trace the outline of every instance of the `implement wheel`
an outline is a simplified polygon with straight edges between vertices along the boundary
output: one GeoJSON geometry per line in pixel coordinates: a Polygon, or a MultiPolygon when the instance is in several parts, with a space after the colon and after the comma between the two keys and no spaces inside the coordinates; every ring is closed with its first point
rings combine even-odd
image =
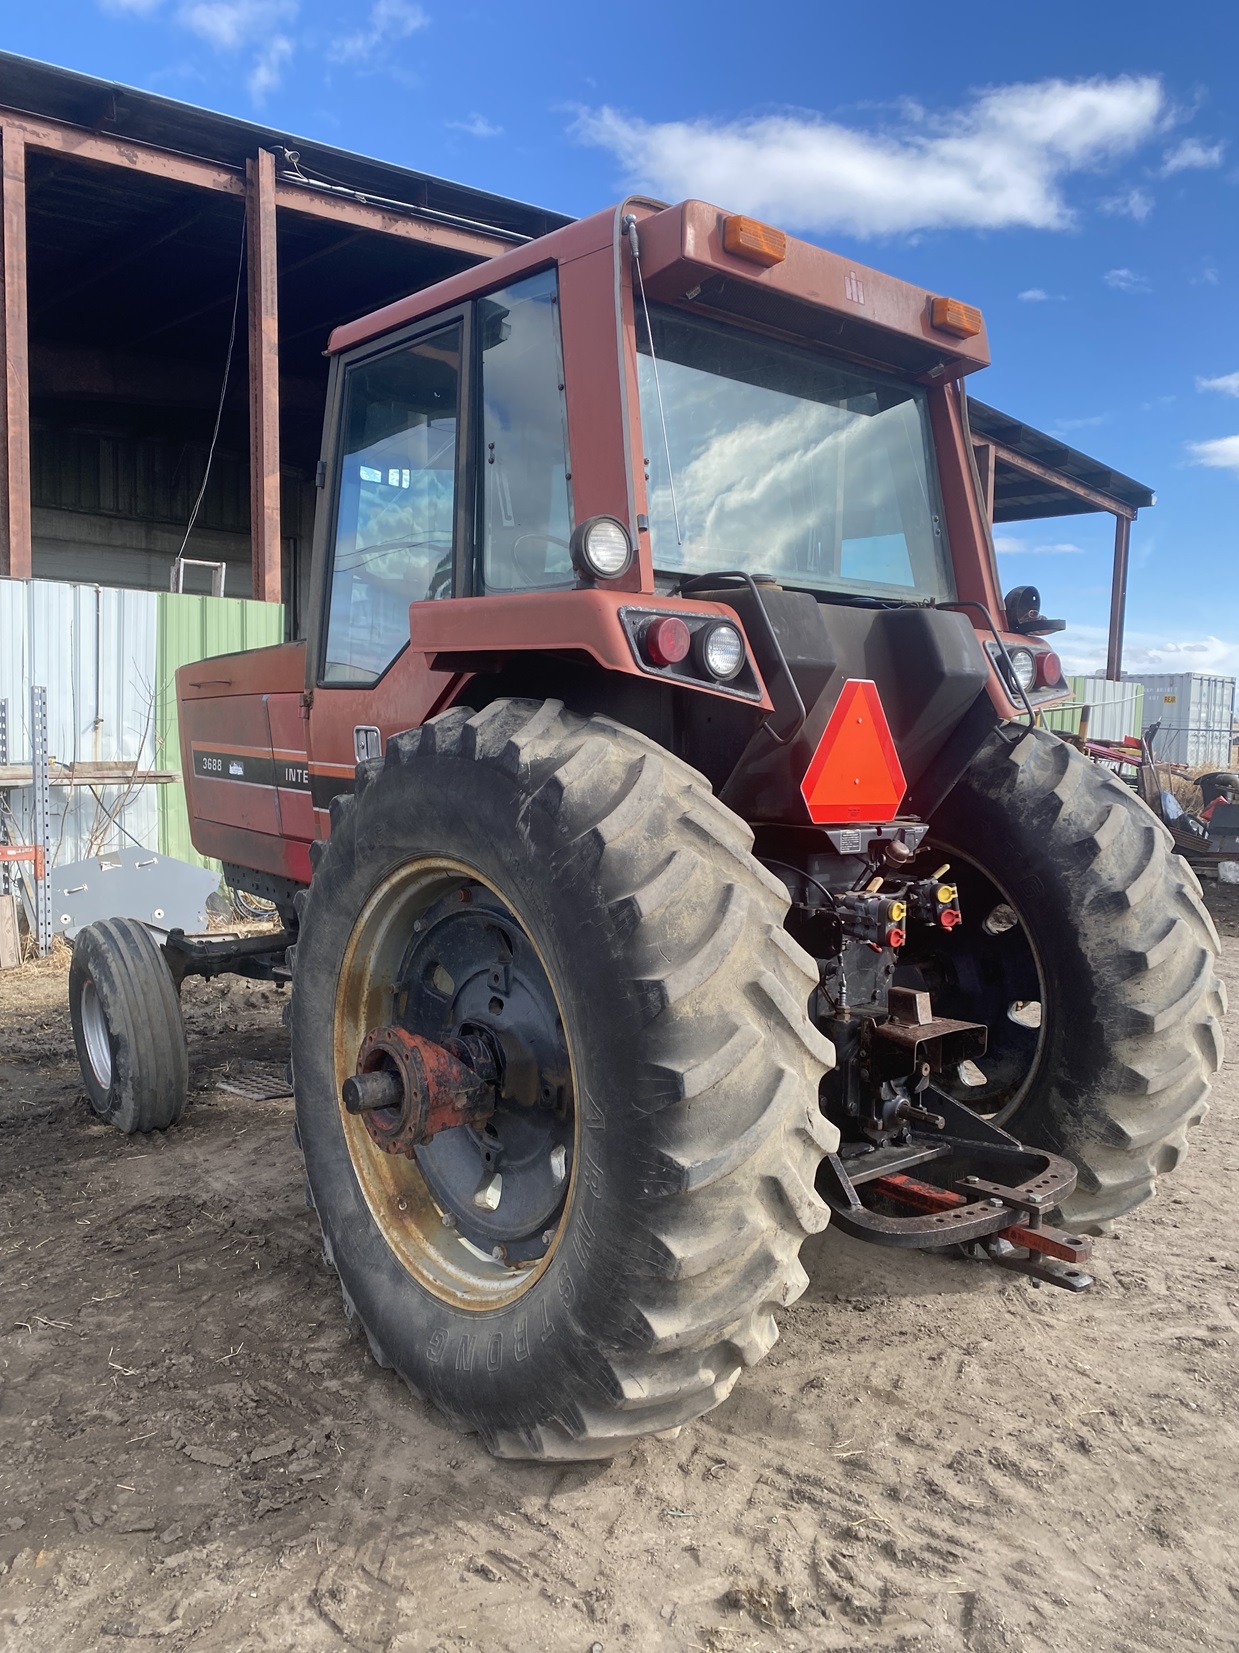
{"type": "Polygon", "coordinates": [[[936,1013],[987,1024],[989,1049],[967,1076],[946,1086],[961,1101],[1025,1141],[1073,1159],[1081,1176],[1064,1212],[1073,1228],[1096,1229],[1152,1195],[1158,1175],[1174,1168],[1185,1148],[1187,1128],[1204,1117],[1211,1078],[1221,1062],[1224,989],[1214,970],[1218,941],[1191,868],[1171,851],[1169,835],[1144,804],[1112,775],[1046,730],[992,736],[931,823],[932,853],[950,862],[965,922],[950,935],[910,933],[900,979],[930,987],[936,1013]]]}
{"type": "Polygon", "coordinates": [[[816,972],[783,929],[786,889],[751,856],[749,829],[714,799],[703,779],[650,741],[606,719],[574,716],[557,703],[498,701],[477,714],[459,708],[389,742],[385,759],[359,767],[355,796],[340,799],[300,913],[292,1008],[293,1085],[310,1190],[350,1314],[362,1323],[375,1358],[501,1456],[552,1459],[607,1457],[641,1435],[678,1426],[716,1405],[777,1337],[773,1311],[803,1291],[800,1244],[828,1220],[813,1177],[836,1135],[818,1111],[818,1085],[832,1055],[806,1012],[816,972]],[[502,1075],[490,1112],[392,1152],[394,1109],[352,1113],[341,1099],[367,1034],[380,1027],[388,1046],[498,1052],[502,1075]]]}
{"type": "Polygon", "coordinates": [[[75,937],[69,979],[69,1001],[71,1022],[86,1093],[94,1112],[126,1134],[165,1129],[179,1120],[188,1100],[188,1061],[185,1031],[176,987],[162,952],[144,925],[129,918],[115,918],[84,926],[75,937]]]}

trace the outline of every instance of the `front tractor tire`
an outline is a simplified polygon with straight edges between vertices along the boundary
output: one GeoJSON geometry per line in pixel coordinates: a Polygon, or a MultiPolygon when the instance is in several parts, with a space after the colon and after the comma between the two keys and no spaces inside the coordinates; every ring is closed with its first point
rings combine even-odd
{"type": "Polygon", "coordinates": [[[717,1405],[777,1337],[774,1311],[799,1297],[807,1281],[798,1256],[803,1240],[828,1221],[814,1173],[838,1136],[819,1111],[819,1083],[833,1055],[807,1014],[816,971],[783,928],[787,890],[752,857],[750,830],[714,798],[703,778],[647,739],[603,717],[581,718],[556,703],[501,700],[476,713],[460,707],[389,741],[385,758],[359,767],[355,795],[340,799],[300,910],[291,1020],[296,1109],[309,1187],[350,1316],[361,1323],[376,1359],[499,1456],[550,1460],[607,1458],[640,1436],[675,1428],[717,1405]],[[485,1122],[445,1128],[407,1154],[388,1152],[340,1099],[368,1030],[391,1023],[429,1040],[499,1040],[525,1077],[485,1122]]]}
{"type": "Polygon", "coordinates": [[[1193,871],[1172,850],[1169,834],[1131,790],[1049,731],[1007,731],[993,735],[931,823],[932,852],[951,862],[965,925],[944,939],[910,940],[902,967],[932,989],[936,1013],[982,1022],[989,1027],[989,1049],[968,1083],[950,1085],[955,1096],[1020,1139],[1074,1160],[1080,1180],[1063,1213],[1072,1227],[1095,1231],[1152,1195],[1159,1175],[1173,1169],[1185,1149],[1187,1128],[1204,1117],[1211,1078],[1221,1063],[1224,990],[1214,968],[1219,943],[1193,871]]]}

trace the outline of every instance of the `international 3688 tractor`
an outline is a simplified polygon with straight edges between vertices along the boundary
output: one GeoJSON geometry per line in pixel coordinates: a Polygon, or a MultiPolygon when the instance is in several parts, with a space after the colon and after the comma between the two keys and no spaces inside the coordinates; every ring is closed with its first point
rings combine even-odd
{"type": "Polygon", "coordinates": [[[185,973],[230,969],[291,980],[291,1061],[307,1185],[344,1298],[377,1359],[499,1455],[596,1458],[713,1408],[777,1337],[775,1314],[803,1291],[802,1242],[827,1223],[890,1247],[952,1247],[1061,1286],[1084,1287],[1090,1235],[1143,1199],[1179,1158],[1221,1055],[1214,936],[1192,876],[1143,802],[1035,720],[1065,690],[1034,591],[1001,596],[970,446],[962,378],[988,362],[980,313],[708,205],[627,201],[336,330],[307,639],[184,668],[177,683],[193,841],[239,888],[276,902],[284,933],[237,939],[160,938],[123,919],[88,928],[75,945],[70,999],[86,1084],[95,1109],[127,1131],[167,1127],[184,1108],[187,1064],[176,990],[185,973]]]}

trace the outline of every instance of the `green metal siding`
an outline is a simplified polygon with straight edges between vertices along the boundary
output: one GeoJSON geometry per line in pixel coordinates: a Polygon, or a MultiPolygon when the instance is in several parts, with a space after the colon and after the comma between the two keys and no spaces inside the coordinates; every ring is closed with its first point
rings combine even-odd
{"type": "Polygon", "coordinates": [[[1049,729],[1072,734],[1078,734],[1082,709],[1086,704],[1090,709],[1089,733],[1095,738],[1118,741],[1127,736],[1138,736],[1142,733],[1144,686],[1129,679],[1116,682],[1074,675],[1066,679],[1071,691],[1071,700],[1062,707],[1041,713],[1041,720],[1049,729]]]}
{"type": "MultiPolygon", "coordinates": [[[[157,605],[156,684],[157,759],[159,768],[181,770],[175,675],[180,666],[217,655],[268,646],[284,641],[283,605],[248,600],[160,592],[157,605]]],[[[159,787],[159,848],[161,852],[204,867],[218,865],[198,855],[191,842],[183,785],[172,783],[159,787]]]]}

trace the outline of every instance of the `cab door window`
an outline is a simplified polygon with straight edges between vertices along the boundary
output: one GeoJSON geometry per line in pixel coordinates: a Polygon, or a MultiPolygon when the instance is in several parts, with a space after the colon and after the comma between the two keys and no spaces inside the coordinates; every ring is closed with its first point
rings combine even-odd
{"type": "Polygon", "coordinates": [[[329,613],[322,680],[327,683],[372,682],[382,673],[409,640],[408,608],[412,602],[451,595],[455,530],[462,328],[459,322],[347,370],[339,431],[340,455],[329,613]]]}
{"type": "Polygon", "coordinates": [[[574,575],[568,545],[571,528],[570,480],[556,273],[550,269],[477,301],[478,341],[481,361],[482,447],[478,465],[481,500],[481,537],[478,588],[489,593],[572,586],[574,575]]]}

